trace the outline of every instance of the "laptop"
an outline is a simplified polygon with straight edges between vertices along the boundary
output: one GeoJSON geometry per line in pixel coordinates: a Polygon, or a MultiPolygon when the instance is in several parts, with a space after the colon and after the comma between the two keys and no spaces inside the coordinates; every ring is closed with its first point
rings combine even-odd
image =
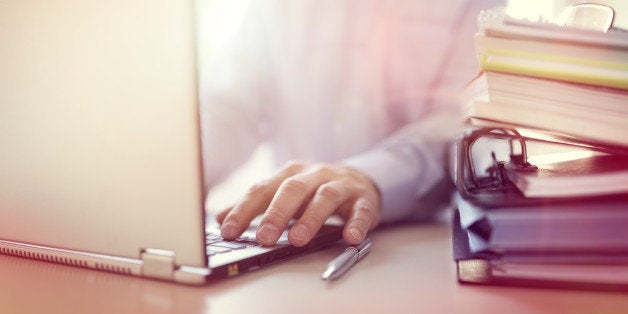
{"type": "Polygon", "coordinates": [[[275,247],[261,247],[256,244],[251,233],[246,233],[237,241],[229,243],[205,231],[216,231],[216,226],[204,211],[199,125],[195,21],[195,1],[155,0],[147,7],[145,1],[103,2],[56,2],[52,6],[38,1],[5,3],[0,13],[0,36],[6,44],[0,50],[0,246],[0,253],[85,268],[191,284],[201,284],[217,279],[237,275],[337,241],[342,237],[339,226],[325,226],[309,246],[301,248],[290,246],[284,236],[275,247]]]}

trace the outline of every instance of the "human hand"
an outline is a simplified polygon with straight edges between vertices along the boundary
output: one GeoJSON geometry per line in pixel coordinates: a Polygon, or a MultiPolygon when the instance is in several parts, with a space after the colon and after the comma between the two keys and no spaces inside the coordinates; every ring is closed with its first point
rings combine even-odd
{"type": "Polygon", "coordinates": [[[380,213],[380,198],[378,189],[368,177],[359,171],[343,165],[294,161],[287,164],[269,179],[254,185],[236,205],[219,213],[216,218],[221,225],[221,235],[226,239],[234,239],[241,235],[256,216],[264,213],[256,234],[257,241],[264,246],[273,246],[292,218],[298,218],[288,233],[288,239],[292,245],[303,246],[310,241],[329,216],[335,213],[346,220],[342,236],[349,245],[359,244],[365,237],[368,231],[378,224],[380,213]]]}

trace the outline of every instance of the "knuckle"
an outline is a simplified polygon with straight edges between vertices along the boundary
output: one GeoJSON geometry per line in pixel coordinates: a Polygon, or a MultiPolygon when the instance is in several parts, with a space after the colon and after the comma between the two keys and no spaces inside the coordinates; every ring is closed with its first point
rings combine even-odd
{"type": "Polygon", "coordinates": [[[271,187],[269,182],[267,181],[261,181],[251,186],[248,190],[247,195],[251,196],[252,197],[258,197],[267,193],[271,192],[271,187]]]}
{"type": "Polygon", "coordinates": [[[371,202],[362,201],[364,202],[358,202],[355,207],[354,209],[356,213],[356,216],[368,216],[372,215],[376,212],[375,211],[374,207],[369,203],[371,202]]]}
{"type": "Polygon", "coordinates": [[[352,220],[356,223],[360,224],[368,228],[372,228],[379,224],[379,209],[370,202],[366,200],[363,200],[356,203],[354,207],[354,212],[352,220]]]}
{"type": "Polygon", "coordinates": [[[269,207],[265,213],[265,215],[264,219],[268,221],[286,221],[290,219],[289,215],[283,210],[279,208],[275,207],[269,207]]]}
{"type": "Polygon", "coordinates": [[[305,213],[304,215],[299,218],[299,223],[301,223],[305,225],[312,230],[318,230],[322,225],[325,221],[327,217],[323,217],[314,213],[305,213]]]}
{"type": "Polygon", "coordinates": [[[332,165],[326,164],[317,164],[311,166],[311,172],[316,174],[320,176],[329,176],[335,173],[334,167],[332,165]]]}
{"type": "Polygon", "coordinates": [[[298,172],[309,166],[310,163],[306,161],[300,160],[293,160],[289,161],[283,166],[283,170],[292,173],[298,172]]]}
{"type": "Polygon", "coordinates": [[[354,217],[352,222],[360,226],[364,226],[368,227],[370,223],[371,220],[368,215],[360,215],[354,217]]]}
{"type": "Polygon", "coordinates": [[[240,212],[236,209],[234,209],[227,214],[224,220],[225,221],[231,221],[237,224],[238,224],[242,223],[244,219],[243,218],[240,212]]]}
{"type": "Polygon", "coordinates": [[[289,178],[284,181],[281,186],[282,192],[285,193],[302,193],[306,191],[307,189],[307,183],[302,180],[292,177],[294,178],[289,178]]]}
{"type": "Polygon", "coordinates": [[[353,215],[350,222],[351,225],[360,229],[368,230],[369,229],[373,226],[373,223],[375,219],[375,217],[365,214],[359,215],[361,214],[356,214],[358,215],[353,215]]]}
{"type": "Polygon", "coordinates": [[[340,186],[336,184],[332,183],[325,183],[318,188],[317,194],[321,197],[327,199],[335,200],[340,199],[343,197],[343,188],[340,186]]]}

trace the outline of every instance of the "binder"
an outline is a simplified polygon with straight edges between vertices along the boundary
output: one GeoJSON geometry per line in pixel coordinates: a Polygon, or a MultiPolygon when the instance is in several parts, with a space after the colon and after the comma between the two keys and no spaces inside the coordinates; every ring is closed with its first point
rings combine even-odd
{"type": "MultiPolygon", "coordinates": [[[[528,143],[539,139],[524,137],[515,130],[492,128],[469,129],[456,140],[453,170],[452,174],[458,190],[457,203],[452,229],[454,255],[459,283],[571,288],[579,289],[628,290],[628,227],[628,193],[562,198],[545,198],[525,197],[521,192],[508,178],[508,171],[524,171],[535,172],[540,170],[528,161],[528,143]],[[484,173],[477,172],[474,163],[473,144],[486,137],[506,142],[509,149],[507,161],[499,161],[492,150],[483,150],[494,161],[484,173]]],[[[595,147],[577,143],[548,142],[552,145],[579,145],[595,151],[627,154],[627,150],[618,150],[608,147],[595,147]]]]}
{"type": "Polygon", "coordinates": [[[473,127],[462,133],[458,138],[453,148],[453,155],[452,178],[461,196],[465,199],[471,200],[476,204],[489,207],[506,207],[543,204],[548,205],[566,202],[596,201],[602,199],[623,198],[628,197],[628,191],[608,187],[616,193],[605,193],[601,191],[597,194],[590,193],[583,196],[561,197],[552,198],[544,197],[526,197],[511,180],[526,174],[538,174],[543,173],[547,177],[546,169],[540,168],[529,162],[529,153],[530,147],[540,146],[539,151],[551,146],[558,147],[565,147],[566,154],[570,153],[572,148],[577,153],[605,156],[614,156],[618,164],[614,166],[614,172],[628,170],[628,148],[622,146],[602,145],[555,133],[539,133],[538,130],[512,129],[505,127],[488,127],[473,127]],[[484,168],[477,170],[478,158],[474,154],[474,149],[482,139],[487,139],[500,144],[492,144],[488,147],[480,147],[479,153],[486,156],[483,160],[490,160],[491,164],[484,168]],[[497,153],[501,153],[503,160],[498,160],[497,153]],[[508,152],[504,152],[502,148],[506,148],[508,152]],[[479,170],[486,172],[481,174],[479,170]]]}
{"type": "Polygon", "coordinates": [[[628,253],[614,254],[561,254],[547,255],[531,253],[519,253],[503,254],[491,252],[472,253],[469,248],[469,231],[461,227],[458,211],[455,211],[453,226],[453,253],[455,261],[458,280],[461,284],[493,285],[594,290],[607,290],[628,291],[628,253]]]}

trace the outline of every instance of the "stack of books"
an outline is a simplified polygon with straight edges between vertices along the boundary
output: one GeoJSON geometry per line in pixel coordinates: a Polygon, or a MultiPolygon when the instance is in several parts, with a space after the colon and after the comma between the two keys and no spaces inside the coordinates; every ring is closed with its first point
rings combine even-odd
{"type": "Polygon", "coordinates": [[[564,28],[551,24],[529,23],[508,18],[501,10],[483,11],[479,18],[479,30],[476,36],[476,50],[481,72],[470,84],[465,95],[468,116],[477,124],[500,122],[568,134],[586,140],[624,146],[628,145],[628,137],[624,136],[628,117],[628,50],[628,31],[616,29],[605,32],[564,28]]]}
{"type": "Polygon", "coordinates": [[[495,9],[482,12],[479,17],[479,31],[476,35],[476,50],[480,68],[479,75],[469,83],[463,95],[463,106],[472,127],[458,139],[455,151],[454,178],[459,192],[453,227],[454,257],[456,261],[459,281],[465,283],[547,286],[556,287],[628,289],[628,32],[620,29],[594,30],[561,26],[551,23],[521,21],[509,17],[501,10],[495,9]]]}

